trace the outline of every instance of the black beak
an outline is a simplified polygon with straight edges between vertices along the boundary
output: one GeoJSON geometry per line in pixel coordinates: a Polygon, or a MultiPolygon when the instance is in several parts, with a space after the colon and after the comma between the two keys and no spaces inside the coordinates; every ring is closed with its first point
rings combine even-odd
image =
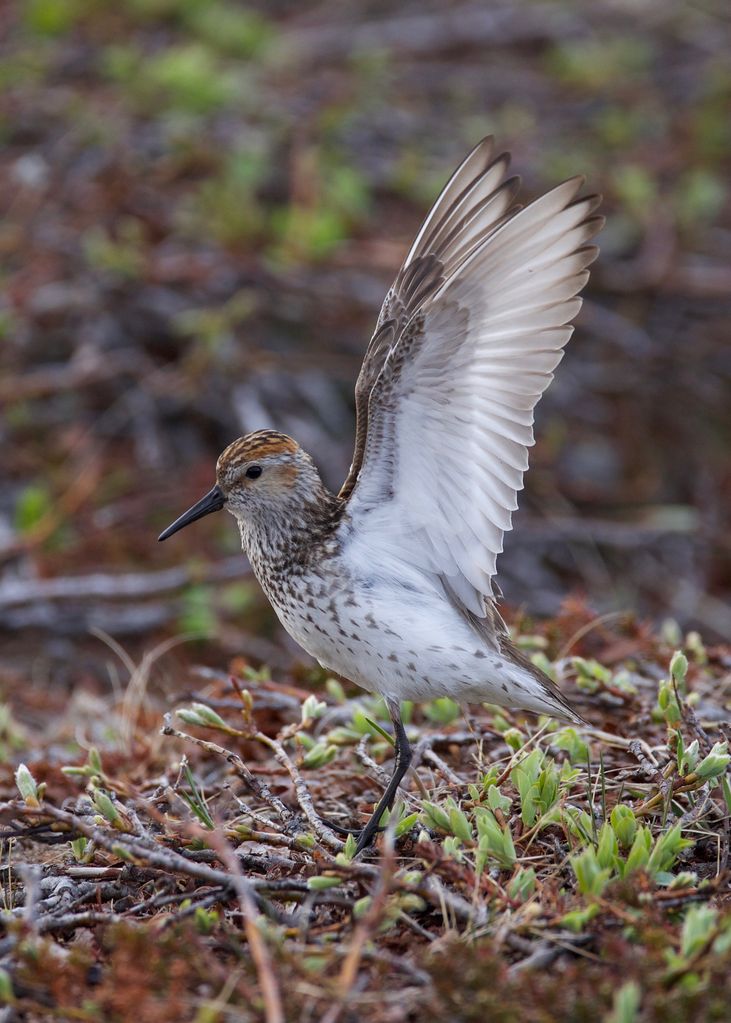
{"type": "Polygon", "coordinates": [[[223,509],[226,499],[220,488],[216,485],[200,500],[177,519],[159,535],[158,541],[163,541],[181,529],[193,522],[211,513],[223,509]]]}

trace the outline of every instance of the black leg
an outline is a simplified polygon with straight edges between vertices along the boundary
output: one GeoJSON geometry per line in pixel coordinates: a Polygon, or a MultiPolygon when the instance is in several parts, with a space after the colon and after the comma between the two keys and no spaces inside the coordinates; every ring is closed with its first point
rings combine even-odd
{"type": "Polygon", "coordinates": [[[395,759],[394,770],[390,781],[372,816],[361,833],[357,844],[356,855],[370,845],[378,831],[383,830],[380,826],[380,820],[385,810],[392,807],[399,786],[410,765],[413,754],[401,720],[398,702],[387,700],[388,709],[394,727],[395,741],[395,759]]]}
{"type": "MultiPolygon", "coordinates": [[[[361,828],[345,828],[340,825],[336,825],[334,821],[330,820],[326,817],[319,817],[326,826],[337,835],[340,835],[346,839],[349,835],[359,835],[364,830],[361,828]]],[[[384,831],[384,828],[379,828],[378,831],[384,831]]]]}

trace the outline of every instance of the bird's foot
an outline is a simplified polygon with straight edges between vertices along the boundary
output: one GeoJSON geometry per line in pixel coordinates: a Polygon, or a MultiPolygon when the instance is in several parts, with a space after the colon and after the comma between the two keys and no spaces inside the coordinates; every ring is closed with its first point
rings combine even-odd
{"type": "MultiPolygon", "coordinates": [[[[325,818],[320,818],[323,824],[337,834],[346,837],[353,836],[359,839],[368,828],[347,828],[337,824],[325,818]]],[[[376,833],[384,831],[384,827],[378,826],[369,837],[368,845],[376,833]]]]}

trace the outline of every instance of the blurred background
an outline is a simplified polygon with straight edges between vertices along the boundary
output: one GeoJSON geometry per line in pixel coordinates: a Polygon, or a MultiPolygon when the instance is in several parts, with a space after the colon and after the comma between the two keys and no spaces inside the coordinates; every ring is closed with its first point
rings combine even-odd
{"type": "Polygon", "coordinates": [[[217,453],[243,431],[271,426],[292,434],[313,454],[330,486],[338,488],[352,456],[354,382],[381,300],[425,212],[451,171],[481,136],[493,132],[524,180],[525,199],[578,172],[605,196],[606,227],[575,336],[539,412],[532,469],[499,570],[507,605],[531,616],[552,615],[569,595],[602,613],[621,611],[701,629],[708,639],[731,636],[731,350],[728,324],[731,311],[731,36],[728,7],[719,0],[690,5],[669,0],[524,2],[241,2],[213,0],[6,0],[0,11],[0,256],[3,265],[0,304],[0,680],[44,684],[96,674],[112,637],[132,656],[188,639],[171,657],[224,665],[235,655],[281,667],[294,656],[248,572],[232,519],[214,515],[161,546],[156,534],[211,486],[217,453]]]}

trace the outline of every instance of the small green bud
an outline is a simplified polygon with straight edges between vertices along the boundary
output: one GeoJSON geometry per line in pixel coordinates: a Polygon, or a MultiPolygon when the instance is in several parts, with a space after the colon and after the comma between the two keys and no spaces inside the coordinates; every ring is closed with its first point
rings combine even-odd
{"type": "Polygon", "coordinates": [[[406,871],[399,875],[399,879],[406,885],[413,886],[420,884],[423,878],[423,872],[418,870],[413,870],[409,871],[406,871]]]}
{"type": "Polygon", "coordinates": [[[319,742],[307,752],[302,761],[304,767],[308,769],[317,769],[331,762],[337,755],[338,749],[334,744],[327,745],[323,742],[319,742]]]}
{"type": "Polygon", "coordinates": [[[397,895],[397,903],[400,909],[406,912],[423,912],[426,907],[425,900],[415,893],[408,892],[397,895]]]}
{"type": "Polygon", "coordinates": [[[696,738],[689,746],[682,748],[681,743],[678,744],[679,760],[679,773],[684,776],[695,771],[698,765],[699,757],[699,742],[696,738]]]}
{"type": "Polygon", "coordinates": [[[83,861],[87,849],[88,841],[86,837],[81,836],[70,842],[72,853],[75,859],[80,862],[83,861]]]}
{"type": "Polygon", "coordinates": [[[295,841],[298,847],[304,849],[312,849],[316,843],[316,838],[312,834],[306,833],[298,833],[295,837],[295,841]]]}
{"type": "Polygon", "coordinates": [[[448,833],[451,831],[451,825],[449,817],[445,811],[435,803],[424,801],[422,803],[422,813],[426,819],[425,822],[430,826],[448,833]]]}
{"type": "Polygon", "coordinates": [[[637,829],[637,822],[633,809],[625,804],[618,804],[612,810],[610,816],[610,822],[619,844],[624,849],[629,849],[633,843],[637,829]]]}
{"type": "Polygon", "coordinates": [[[516,728],[507,728],[503,733],[503,739],[509,747],[515,751],[521,749],[525,742],[525,736],[516,728]]]}
{"type": "Polygon", "coordinates": [[[355,902],[353,906],[353,915],[356,919],[360,919],[366,915],[372,903],[372,896],[366,895],[355,902]]]}
{"type": "Polygon", "coordinates": [[[357,845],[354,835],[350,834],[347,838],[343,849],[336,857],[336,861],[339,866],[348,867],[352,861],[356,853],[357,845]]]}
{"type": "Polygon", "coordinates": [[[460,839],[453,835],[449,835],[442,840],[442,847],[446,855],[454,858],[459,862],[461,862],[463,858],[460,839]]]}
{"type": "Polygon", "coordinates": [[[681,686],[685,680],[688,668],[688,659],[682,651],[677,650],[673,655],[670,662],[670,671],[671,675],[678,685],[681,686]]]}
{"type": "Polygon", "coordinates": [[[334,702],[341,705],[345,703],[347,698],[343,687],[339,680],[330,676],[325,683],[325,687],[328,694],[334,702]]]}
{"type": "Polygon", "coordinates": [[[696,631],[690,631],[685,638],[685,646],[688,651],[692,653],[697,663],[704,664],[707,662],[707,653],[700,634],[696,631]]]}
{"type": "Polygon", "coordinates": [[[318,700],[314,694],[310,694],[303,703],[301,709],[301,722],[304,724],[310,720],[321,717],[327,709],[327,704],[318,700]]]}
{"type": "Polygon", "coordinates": [[[42,794],[31,772],[25,764],[21,763],[18,767],[15,773],[15,777],[16,785],[23,799],[28,807],[35,808],[39,807],[42,794]]]}
{"type": "Polygon", "coordinates": [[[96,788],[92,794],[93,803],[102,816],[110,823],[114,825],[120,822],[120,815],[112,800],[104,790],[96,788]]]}
{"type": "Polygon", "coordinates": [[[198,713],[195,710],[186,708],[181,708],[176,711],[177,717],[186,724],[198,727],[209,727],[208,722],[198,713]]]}
{"type": "Polygon", "coordinates": [[[192,704],[192,710],[197,713],[204,723],[210,727],[229,730],[229,726],[218,713],[209,706],[199,703],[192,704]]]}
{"type": "Polygon", "coordinates": [[[600,895],[608,883],[611,873],[611,869],[602,867],[596,853],[593,848],[588,848],[579,854],[571,857],[571,863],[575,873],[579,890],[583,895],[600,895]]]}
{"type": "Polygon", "coordinates": [[[217,911],[213,909],[207,909],[203,907],[196,907],[194,914],[194,925],[199,934],[204,935],[210,934],[215,927],[219,919],[217,911]]]}

